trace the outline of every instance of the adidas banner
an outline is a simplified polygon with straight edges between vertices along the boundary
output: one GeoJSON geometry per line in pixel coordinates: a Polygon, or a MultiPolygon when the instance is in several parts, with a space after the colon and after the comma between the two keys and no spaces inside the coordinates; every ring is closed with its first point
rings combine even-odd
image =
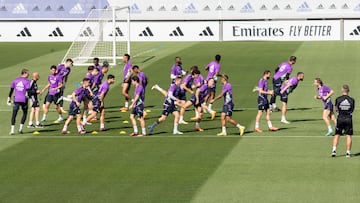
{"type": "Polygon", "coordinates": [[[344,40],[360,40],[360,20],[345,20],[344,23],[344,40]]]}
{"type": "Polygon", "coordinates": [[[312,21],[245,21],[225,21],[223,24],[223,39],[226,41],[259,40],[282,41],[296,41],[319,40],[340,40],[341,38],[340,21],[333,20],[325,21],[317,20],[312,21]]]}

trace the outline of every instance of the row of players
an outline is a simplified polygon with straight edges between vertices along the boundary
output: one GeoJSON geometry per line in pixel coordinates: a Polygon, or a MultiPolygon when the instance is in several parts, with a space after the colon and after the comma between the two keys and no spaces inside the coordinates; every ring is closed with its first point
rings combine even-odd
{"type": "MultiPolygon", "coordinates": [[[[152,88],[160,91],[165,97],[164,110],[160,118],[148,127],[150,134],[159,123],[163,122],[170,113],[175,116],[173,134],[182,134],[178,129],[178,124],[187,124],[183,119],[185,109],[193,105],[197,114],[194,119],[196,123],[195,130],[202,131],[200,124],[202,117],[202,109],[206,109],[214,119],[216,112],[211,109],[212,102],[224,96],[224,104],[221,117],[222,132],[217,135],[226,135],[226,120],[237,127],[243,136],[245,128],[231,118],[234,105],[232,98],[232,88],[227,75],[220,73],[220,55],[216,55],[215,60],[208,64],[205,69],[209,72],[207,78],[203,80],[197,67],[192,67],[191,73],[182,80],[182,76],[186,74],[181,65],[181,57],[176,57],[171,72],[171,84],[169,90],[165,91],[157,85],[152,88]],[[221,94],[215,97],[216,82],[220,75],[223,86],[221,94]],[[192,96],[190,100],[186,101],[185,92],[189,92],[192,96]],[[179,114],[177,106],[182,107],[179,114]],[[208,100],[209,105],[205,106],[208,100]]],[[[24,112],[19,129],[21,133],[26,117],[27,107],[26,94],[33,100],[29,126],[33,126],[32,121],[33,114],[36,118],[36,127],[42,127],[38,120],[39,104],[36,96],[49,88],[44,110],[43,120],[44,122],[51,102],[54,102],[59,115],[58,122],[62,120],[62,111],[60,105],[65,83],[70,72],[73,61],[69,58],[65,64],[50,67],[51,73],[48,78],[49,84],[44,88],[38,91],[36,82],[39,78],[39,73],[33,73],[33,79],[31,83],[27,78],[29,74],[27,69],[22,70],[22,77],[16,79],[12,82],[8,100],[9,104],[11,100],[11,95],[15,91],[11,130],[10,134],[14,133],[15,118],[20,106],[24,112]]],[[[72,95],[68,118],[61,133],[67,133],[67,127],[76,115],[78,131],[81,134],[86,133],[83,126],[100,112],[100,130],[105,130],[104,123],[104,99],[111,83],[115,83],[115,77],[111,74],[101,86],[102,78],[108,69],[108,64],[104,63],[102,67],[98,65],[98,59],[94,59],[95,65],[83,80],[82,87],[76,89],[72,95]],[[91,98],[84,106],[94,110],[92,114],[81,122],[80,103],[91,98]]],[[[281,63],[275,72],[273,79],[273,90],[269,90],[267,81],[271,76],[271,72],[267,69],[260,79],[258,85],[255,89],[258,93],[258,113],[256,117],[255,132],[262,132],[258,125],[263,112],[265,110],[269,130],[274,131],[279,130],[270,123],[270,107],[275,110],[275,99],[278,94],[283,102],[281,123],[289,123],[285,118],[288,95],[297,87],[299,81],[303,81],[304,73],[300,72],[294,77],[289,77],[292,71],[292,65],[296,63],[296,56],[291,56],[289,61],[281,63]],[[267,95],[272,95],[269,105],[267,95]]],[[[124,78],[122,86],[126,101],[125,106],[122,110],[132,109],[130,115],[134,130],[130,135],[145,136],[146,132],[145,123],[143,114],[144,110],[145,90],[147,83],[147,78],[138,66],[132,66],[129,55],[125,53],[123,60],[125,64],[123,72],[124,78]],[[134,100],[128,93],[130,84],[135,85],[134,100]],[[139,117],[142,133],[138,133],[135,116],[139,117]],[[128,106],[128,101],[132,101],[132,105],[128,106]]],[[[321,78],[316,78],[314,83],[318,90],[318,95],[314,98],[323,100],[325,106],[323,118],[328,127],[327,135],[333,134],[329,118],[336,122],[330,97],[333,93],[332,89],[322,84],[321,78]]],[[[344,129],[346,134],[352,134],[352,124],[350,129],[344,129]]]]}

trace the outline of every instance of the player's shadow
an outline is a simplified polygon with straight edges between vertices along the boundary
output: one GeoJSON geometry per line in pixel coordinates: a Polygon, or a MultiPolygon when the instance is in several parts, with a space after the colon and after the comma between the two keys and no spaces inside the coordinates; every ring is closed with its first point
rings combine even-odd
{"type": "MultiPolygon", "coordinates": [[[[246,130],[244,135],[252,133],[257,133],[259,135],[263,134],[262,133],[258,133],[254,131],[255,130],[246,130]]],[[[295,127],[281,127],[283,128],[279,128],[278,131],[289,130],[287,129],[297,128],[295,127]]],[[[264,128],[263,133],[265,132],[272,132],[270,131],[266,129],[265,130],[264,128]]],[[[274,131],[273,133],[275,133],[274,131]]]]}
{"type": "Polygon", "coordinates": [[[310,118],[312,119],[298,119],[288,120],[291,122],[295,122],[293,123],[298,122],[305,122],[318,121],[323,119],[316,119],[310,118]]]}
{"type": "Polygon", "coordinates": [[[306,107],[303,107],[299,108],[290,108],[286,110],[289,111],[289,110],[292,111],[297,110],[302,111],[307,110],[311,110],[314,108],[306,107]]]}
{"type": "Polygon", "coordinates": [[[353,154],[354,157],[360,156],[360,152],[353,154]]]}

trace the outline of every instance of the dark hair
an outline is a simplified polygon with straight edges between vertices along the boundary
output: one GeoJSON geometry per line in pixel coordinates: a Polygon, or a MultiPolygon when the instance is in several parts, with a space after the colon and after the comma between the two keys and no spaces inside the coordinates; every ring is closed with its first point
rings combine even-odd
{"type": "Polygon", "coordinates": [[[343,85],[342,88],[348,93],[350,90],[348,85],[343,85]]]}
{"type": "Polygon", "coordinates": [[[271,71],[269,70],[265,70],[263,74],[264,75],[269,74],[267,73],[271,73],[271,71]]]}
{"type": "Polygon", "coordinates": [[[323,81],[319,78],[315,78],[316,81],[322,86],[323,85],[323,81]]]}
{"type": "Polygon", "coordinates": [[[191,67],[190,68],[191,71],[198,70],[198,66],[195,65],[191,67]]]}
{"type": "Polygon", "coordinates": [[[68,62],[69,62],[69,61],[73,63],[73,60],[69,58],[65,61],[68,62]]]}
{"type": "Polygon", "coordinates": [[[134,69],[139,69],[139,66],[137,65],[135,65],[131,68],[134,69]]]}
{"type": "Polygon", "coordinates": [[[93,57],[93,61],[95,61],[99,62],[99,58],[95,57],[94,59],[93,57]]]}
{"type": "Polygon", "coordinates": [[[222,78],[224,78],[227,82],[229,78],[228,75],[224,74],[223,73],[222,78]]]}
{"type": "Polygon", "coordinates": [[[110,74],[107,76],[107,79],[114,79],[116,77],[114,75],[110,74]]]}
{"type": "Polygon", "coordinates": [[[138,84],[140,81],[140,80],[138,76],[134,76],[130,79],[133,81],[136,81],[138,84]]]}
{"type": "Polygon", "coordinates": [[[289,61],[293,61],[296,62],[297,57],[295,56],[290,56],[290,57],[289,61]]]}
{"type": "Polygon", "coordinates": [[[199,74],[200,74],[200,71],[197,69],[196,69],[192,71],[192,75],[199,74]]]}
{"type": "Polygon", "coordinates": [[[305,73],[301,72],[298,72],[297,75],[298,76],[305,73]]]}
{"type": "Polygon", "coordinates": [[[92,66],[88,66],[88,71],[91,71],[95,69],[95,67],[91,65],[92,66]]]}
{"type": "Polygon", "coordinates": [[[215,57],[216,62],[217,61],[220,61],[221,59],[221,55],[217,54],[215,57]]]}
{"type": "Polygon", "coordinates": [[[50,68],[50,70],[53,69],[57,69],[57,66],[56,65],[52,65],[50,68]]]}
{"type": "Polygon", "coordinates": [[[129,61],[130,59],[130,55],[126,53],[126,54],[123,55],[126,56],[129,61]]]}
{"type": "Polygon", "coordinates": [[[21,70],[21,75],[22,75],[29,72],[29,70],[25,68],[21,70]]]}
{"type": "Polygon", "coordinates": [[[90,79],[88,78],[83,78],[83,82],[90,81],[90,79]]]}
{"type": "Polygon", "coordinates": [[[109,62],[107,61],[103,61],[103,63],[102,67],[109,67],[109,62]]]}

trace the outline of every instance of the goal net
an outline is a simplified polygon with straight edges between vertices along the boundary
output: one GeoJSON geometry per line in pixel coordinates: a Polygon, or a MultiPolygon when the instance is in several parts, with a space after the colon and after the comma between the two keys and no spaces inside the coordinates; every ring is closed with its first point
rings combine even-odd
{"type": "Polygon", "coordinates": [[[121,8],[92,9],[82,26],[79,33],[71,45],[63,59],[63,62],[70,58],[74,61],[74,65],[79,66],[83,66],[92,65],[93,58],[97,57],[102,61],[107,60],[112,65],[116,64],[117,59],[121,59],[124,53],[130,53],[130,26],[129,7],[123,7],[121,8]]]}

